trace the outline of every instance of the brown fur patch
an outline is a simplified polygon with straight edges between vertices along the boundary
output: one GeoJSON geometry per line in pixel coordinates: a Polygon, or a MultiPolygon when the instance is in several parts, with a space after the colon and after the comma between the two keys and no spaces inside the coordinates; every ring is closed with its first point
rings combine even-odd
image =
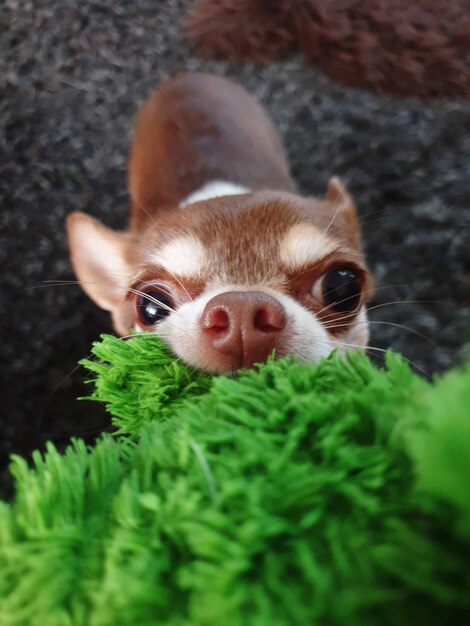
{"type": "Polygon", "coordinates": [[[199,0],[189,9],[184,25],[185,34],[194,40],[201,55],[212,58],[244,58],[266,63],[283,55],[294,47],[300,48],[309,58],[332,78],[347,86],[370,88],[379,93],[387,93],[400,96],[437,97],[448,99],[470,98],[469,46],[470,36],[470,6],[468,0],[369,0],[361,2],[356,0],[199,0]]]}
{"type": "Polygon", "coordinates": [[[292,3],[280,3],[267,0],[225,0],[217,2],[213,0],[200,0],[190,7],[183,22],[183,29],[186,35],[196,41],[199,51],[208,58],[245,58],[267,63],[284,55],[295,47],[296,42],[292,17],[292,3]]]}

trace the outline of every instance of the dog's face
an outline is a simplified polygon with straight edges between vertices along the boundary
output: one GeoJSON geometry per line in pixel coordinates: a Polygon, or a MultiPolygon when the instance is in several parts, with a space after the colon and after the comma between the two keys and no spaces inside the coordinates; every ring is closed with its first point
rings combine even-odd
{"type": "Polygon", "coordinates": [[[339,181],[332,179],[325,200],[314,200],[287,193],[259,192],[211,199],[178,209],[156,219],[144,232],[131,236],[117,234],[80,215],[73,217],[68,228],[75,269],[84,288],[102,307],[111,311],[116,329],[122,336],[133,330],[154,333],[163,339],[178,357],[197,368],[212,372],[229,372],[264,361],[274,350],[277,356],[291,355],[313,363],[336,348],[365,347],[369,336],[364,304],[372,286],[362,254],[354,205],[339,181]]]}

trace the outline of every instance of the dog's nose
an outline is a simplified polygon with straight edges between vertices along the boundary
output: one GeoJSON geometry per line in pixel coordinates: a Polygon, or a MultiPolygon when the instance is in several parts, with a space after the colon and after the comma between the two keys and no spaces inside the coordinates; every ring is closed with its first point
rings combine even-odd
{"type": "Polygon", "coordinates": [[[274,298],[261,292],[251,291],[232,291],[217,295],[207,303],[200,320],[200,324],[206,337],[214,348],[221,353],[232,356],[236,367],[250,367],[255,363],[264,361],[271,353],[275,349],[280,347],[281,334],[286,325],[286,315],[283,306],[274,298]]]}

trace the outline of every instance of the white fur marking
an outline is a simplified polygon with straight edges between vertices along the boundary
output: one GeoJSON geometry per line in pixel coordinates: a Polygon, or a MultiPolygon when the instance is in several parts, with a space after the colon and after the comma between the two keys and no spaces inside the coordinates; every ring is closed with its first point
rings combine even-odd
{"type": "Polygon", "coordinates": [[[326,255],[334,251],[335,247],[330,239],[319,230],[310,224],[297,224],[290,229],[281,243],[280,250],[280,256],[281,260],[288,269],[297,269],[307,264],[312,263],[322,258],[326,255]]]}
{"type": "Polygon", "coordinates": [[[201,242],[194,237],[178,237],[167,243],[159,250],[150,254],[148,258],[148,262],[161,266],[170,273],[187,277],[199,276],[205,264],[205,251],[201,242]]]}
{"type": "Polygon", "coordinates": [[[189,195],[180,203],[180,207],[184,207],[195,202],[206,200],[229,195],[235,195],[247,193],[251,190],[243,186],[233,183],[221,180],[215,180],[207,183],[200,188],[189,195]]]}

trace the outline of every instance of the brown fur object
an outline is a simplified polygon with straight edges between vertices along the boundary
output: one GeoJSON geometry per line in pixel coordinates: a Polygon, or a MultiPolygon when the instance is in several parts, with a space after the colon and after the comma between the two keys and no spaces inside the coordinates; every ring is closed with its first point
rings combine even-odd
{"type": "Polygon", "coordinates": [[[195,41],[201,55],[212,58],[248,59],[266,63],[298,47],[317,65],[331,77],[347,86],[369,88],[377,92],[401,96],[434,97],[451,99],[470,98],[470,0],[198,0],[188,11],[184,24],[184,30],[187,36],[195,41]]]}

